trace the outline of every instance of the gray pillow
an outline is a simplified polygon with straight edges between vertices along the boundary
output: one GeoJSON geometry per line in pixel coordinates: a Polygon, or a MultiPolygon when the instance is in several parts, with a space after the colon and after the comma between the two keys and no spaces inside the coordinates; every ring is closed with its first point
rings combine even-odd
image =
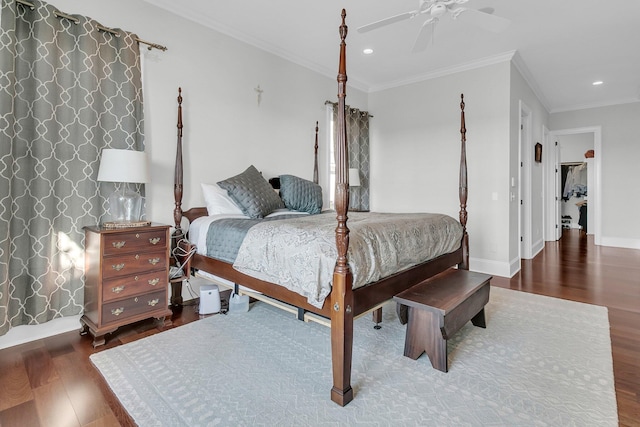
{"type": "Polygon", "coordinates": [[[317,214],[321,212],[322,208],[322,190],[319,184],[291,175],[280,175],[280,195],[286,207],[291,210],[306,212],[310,214],[317,214]]]}
{"type": "Polygon", "coordinates": [[[271,213],[277,209],[284,208],[283,202],[275,192],[271,186],[255,167],[252,165],[240,174],[217,183],[222,189],[226,190],[229,195],[241,209],[244,214],[252,218],[262,218],[271,213]]]}

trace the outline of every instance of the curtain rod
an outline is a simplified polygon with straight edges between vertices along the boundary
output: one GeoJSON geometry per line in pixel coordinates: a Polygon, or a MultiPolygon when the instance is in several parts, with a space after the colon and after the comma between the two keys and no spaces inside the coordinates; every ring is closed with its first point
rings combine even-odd
{"type": "Polygon", "coordinates": [[[35,6],[31,3],[24,0],[16,0],[16,2],[28,7],[32,10],[36,9],[35,8],[35,6]]]}
{"type": "MultiPolygon", "coordinates": [[[[166,51],[167,47],[154,43],[149,42],[136,37],[136,42],[148,45],[148,49],[150,50],[154,48],[158,49],[159,50],[166,51]]],[[[118,31],[113,29],[108,28],[98,24],[97,26],[98,30],[110,33],[117,37],[120,35],[118,31]]]]}
{"type": "MultiPolygon", "coordinates": [[[[325,105],[332,104],[330,105],[336,106],[339,104],[336,102],[334,102],[327,100],[325,101],[325,105]]],[[[373,118],[374,116],[370,114],[366,111],[361,111],[364,113],[368,114],[368,117],[373,118]]],[[[352,110],[359,110],[355,108],[351,108],[351,107],[347,105],[346,107],[352,110]]]]}
{"type": "MultiPolygon", "coordinates": [[[[140,43],[147,45],[149,50],[154,48],[159,50],[166,51],[167,47],[154,43],[146,41],[136,37],[135,40],[140,43]]],[[[78,18],[72,16],[61,12],[56,10],[54,13],[56,17],[63,18],[70,20],[76,24],[79,22],[78,18]]],[[[98,30],[107,32],[112,34],[116,36],[120,36],[119,35],[118,31],[108,28],[98,24],[98,30]]],[[[31,10],[35,10],[35,5],[25,0],[16,0],[16,2],[25,6],[31,9],[31,10]]]]}

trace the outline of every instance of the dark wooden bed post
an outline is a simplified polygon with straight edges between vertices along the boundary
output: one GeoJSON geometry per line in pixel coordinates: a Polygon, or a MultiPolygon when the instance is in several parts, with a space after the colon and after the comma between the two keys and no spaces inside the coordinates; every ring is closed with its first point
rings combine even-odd
{"type": "Polygon", "coordinates": [[[461,94],[461,100],[460,104],[461,112],[461,125],[460,129],[461,137],[461,152],[460,167],[459,190],[460,207],[459,218],[461,224],[463,228],[462,246],[463,252],[462,256],[463,258],[458,267],[465,270],[469,270],[469,246],[468,235],[466,227],[467,221],[467,209],[466,211],[468,190],[467,181],[466,143],[466,129],[464,107],[465,107],[463,94],[461,94]]]}
{"type": "MultiPolygon", "coordinates": [[[[182,135],[183,131],[182,112],[182,102],[181,89],[179,86],[178,91],[178,99],[177,142],[177,148],[174,173],[174,195],[175,205],[173,214],[174,218],[174,224],[175,228],[171,240],[171,246],[172,250],[176,248],[178,244],[185,234],[181,228],[182,214],[181,204],[183,195],[183,170],[182,147],[182,135]]],[[[182,280],[173,280],[171,283],[171,306],[180,306],[183,304],[182,291],[182,280]]]]}
{"type": "Polygon", "coordinates": [[[182,234],[181,226],[182,214],[181,204],[183,195],[183,170],[182,147],[182,134],[183,130],[182,113],[182,102],[181,89],[179,86],[178,91],[178,106],[177,137],[177,148],[174,175],[174,195],[175,205],[173,214],[175,227],[174,236],[180,238],[179,233],[182,234]]]}
{"type": "Polygon", "coordinates": [[[318,168],[318,133],[319,129],[318,125],[318,121],[316,121],[315,132],[314,156],[314,158],[313,182],[317,184],[319,183],[318,168]]]}
{"type": "Polygon", "coordinates": [[[336,173],[336,186],[335,205],[338,224],[336,230],[337,261],[334,270],[330,305],[331,313],[331,336],[333,379],[333,386],[331,392],[331,399],[343,407],[353,399],[353,390],[350,383],[351,375],[353,335],[353,312],[354,302],[352,286],[352,273],[348,264],[347,254],[349,242],[349,230],[347,226],[347,216],[349,201],[348,172],[347,166],[348,160],[345,119],[345,102],[347,77],[346,72],[346,45],[347,27],[345,23],[346,11],[342,9],[342,22],[339,29],[341,39],[338,78],[338,109],[336,147],[335,153],[336,173]]]}

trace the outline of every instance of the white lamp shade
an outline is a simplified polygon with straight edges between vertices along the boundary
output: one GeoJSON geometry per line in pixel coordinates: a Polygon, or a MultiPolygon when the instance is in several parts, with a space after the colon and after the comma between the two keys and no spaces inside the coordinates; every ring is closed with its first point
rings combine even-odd
{"type": "Polygon", "coordinates": [[[121,149],[102,149],[100,165],[97,180],[107,182],[138,183],[145,183],[150,181],[146,153],[140,151],[121,149]]]}
{"type": "Polygon", "coordinates": [[[360,179],[359,169],[355,168],[350,168],[349,171],[349,186],[352,187],[361,186],[360,179]]]}

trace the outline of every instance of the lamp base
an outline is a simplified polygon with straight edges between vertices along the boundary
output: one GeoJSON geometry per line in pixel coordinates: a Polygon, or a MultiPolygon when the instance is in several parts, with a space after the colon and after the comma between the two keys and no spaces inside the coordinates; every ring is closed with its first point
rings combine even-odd
{"type": "Polygon", "coordinates": [[[137,221],[133,222],[106,222],[101,225],[102,228],[109,229],[114,229],[131,228],[149,226],[151,225],[151,221],[137,221]]]}
{"type": "Polygon", "coordinates": [[[115,223],[132,223],[140,220],[142,208],[142,198],[139,193],[131,190],[126,183],[122,189],[114,192],[109,198],[109,202],[111,218],[115,223]]]}

